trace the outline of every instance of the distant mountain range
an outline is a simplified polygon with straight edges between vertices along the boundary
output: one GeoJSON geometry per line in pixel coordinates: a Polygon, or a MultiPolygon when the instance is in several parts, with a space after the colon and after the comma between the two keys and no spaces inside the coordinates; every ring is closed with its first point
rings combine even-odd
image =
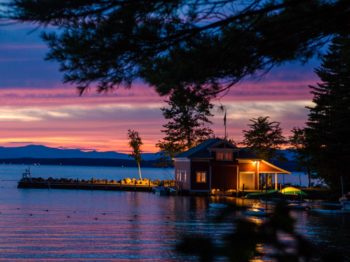
{"type": "MultiPolygon", "coordinates": [[[[110,151],[106,152],[90,151],[85,151],[78,149],[65,149],[55,148],[39,145],[27,145],[29,146],[15,147],[0,147],[0,163],[25,164],[68,165],[114,166],[136,166],[134,159],[127,154],[110,151]]],[[[290,171],[297,169],[297,164],[295,160],[296,156],[296,153],[290,150],[280,150],[279,152],[283,154],[287,161],[273,161],[273,163],[290,171]]],[[[143,166],[162,166],[167,165],[166,162],[158,161],[162,157],[162,153],[142,153],[143,166]]]]}
{"type": "MultiPolygon", "coordinates": [[[[63,159],[67,158],[72,159],[72,158],[83,159],[109,159],[130,160],[134,159],[127,154],[110,151],[106,152],[90,151],[83,151],[79,149],[65,149],[53,148],[45,146],[39,145],[26,145],[28,146],[16,147],[0,147],[0,159],[15,159],[24,158],[47,159],[63,159]]],[[[144,161],[153,161],[159,159],[162,155],[159,153],[145,153],[141,155],[144,161]]]]}

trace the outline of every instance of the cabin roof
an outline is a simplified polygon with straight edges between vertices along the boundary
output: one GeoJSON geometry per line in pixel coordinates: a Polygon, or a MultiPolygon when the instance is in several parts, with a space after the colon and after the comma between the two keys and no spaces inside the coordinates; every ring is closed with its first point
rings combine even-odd
{"type": "Polygon", "coordinates": [[[232,149],[234,153],[234,159],[237,159],[239,163],[245,163],[255,161],[260,161],[265,165],[268,170],[263,170],[265,171],[261,173],[273,173],[286,174],[290,174],[290,172],[274,165],[262,159],[258,158],[256,154],[251,150],[247,148],[238,148],[233,144],[226,140],[217,138],[213,138],[207,140],[192,148],[184,152],[177,155],[175,159],[185,158],[192,159],[209,159],[213,157],[211,153],[212,151],[219,150],[232,149]]]}
{"type": "Polygon", "coordinates": [[[258,159],[258,157],[252,151],[252,150],[245,148],[238,148],[233,144],[228,141],[218,138],[213,138],[204,141],[198,145],[188,150],[177,155],[175,158],[208,158],[212,157],[211,152],[214,149],[219,149],[224,147],[229,148],[235,149],[234,154],[235,158],[244,159],[258,159]]]}
{"type": "Polygon", "coordinates": [[[219,145],[223,143],[227,145],[231,148],[236,148],[233,144],[225,140],[218,138],[213,138],[211,139],[205,140],[205,141],[194,147],[182,153],[178,154],[175,158],[210,158],[211,156],[210,149],[214,148],[219,145]]]}

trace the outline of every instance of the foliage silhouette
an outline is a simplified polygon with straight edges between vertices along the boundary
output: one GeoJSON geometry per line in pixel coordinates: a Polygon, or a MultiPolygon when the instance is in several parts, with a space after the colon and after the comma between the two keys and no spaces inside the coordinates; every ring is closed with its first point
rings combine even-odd
{"type": "Polygon", "coordinates": [[[244,136],[243,144],[254,151],[257,157],[267,160],[271,160],[279,156],[277,153],[277,149],[279,149],[286,141],[282,133],[282,129],[279,122],[269,121],[269,117],[268,116],[264,117],[261,117],[250,119],[251,124],[248,125],[250,129],[248,130],[243,130],[244,136]]]}
{"type": "Polygon", "coordinates": [[[226,90],[246,76],[269,69],[284,62],[296,60],[304,62],[314,55],[320,53],[321,48],[336,34],[349,33],[350,23],[350,2],[346,0],[325,1],[321,0],[288,0],[276,1],[254,0],[247,1],[229,0],[174,0],[168,1],[162,0],[140,1],[116,0],[107,1],[99,0],[66,1],[56,0],[10,0],[1,14],[8,18],[23,22],[28,22],[43,26],[52,26],[58,29],[53,32],[42,34],[50,49],[46,59],[58,61],[64,74],[64,81],[76,84],[82,92],[92,85],[97,85],[99,91],[117,88],[121,85],[130,86],[134,79],[142,78],[151,85],[162,95],[168,95],[180,87],[183,92],[189,90],[184,88],[200,88],[213,95],[226,90]]]}
{"type": "Polygon", "coordinates": [[[310,188],[311,184],[311,179],[317,177],[317,175],[314,170],[312,162],[312,159],[310,155],[309,148],[307,144],[306,132],[305,128],[303,129],[294,127],[291,131],[292,135],[289,138],[289,142],[292,147],[292,151],[293,149],[297,154],[296,153],[297,169],[299,171],[305,171],[307,175],[308,179],[308,185],[310,188]]]}
{"type": "Polygon", "coordinates": [[[203,94],[197,95],[202,92],[199,88],[198,90],[188,90],[184,92],[178,91],[173,92],[167,101],[169,107],[162,108],[163,115],[169,122],[163,126],[165,129],[161,131],[165,134],[164,140],[159,141],[157,145],[166,155],[166,156],[171,159],[178,153],[182,152],[189,149],[203,141],[213,136],[213,132],[208,126],[211,122],[208,117],[212,116],[210,111],[213,107],[208,96],[203,94]]]}
{"type": "Polygon", "coordinates": [[[344,183],[345,190],[350,190],[350,178],[348,174],[350,158],[350,78],[350,34],[337,36],[333,41],[328,52],[322,60],[322,65],[315,71],[322,81],[315,86],[310,86],[313,96],[313,101],[315,105],[309,107],[310,111],[306,131],[307,144],[316,170],[319,176],[324,179],[327,184],[340,192],[340,181],[342,175],[344,183]]]}

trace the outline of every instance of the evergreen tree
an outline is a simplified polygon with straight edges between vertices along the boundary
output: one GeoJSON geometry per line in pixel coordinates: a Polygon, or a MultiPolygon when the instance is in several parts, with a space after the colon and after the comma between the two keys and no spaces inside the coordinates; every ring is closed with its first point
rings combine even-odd
{"type": "Polygon", "coordinates": [[[128,131],[129,145],[132,149],[132,153],[129,155],[132,156],[135,160],[137,164],[138,168],[138,170],[139,178],[142,179],[141,170],[141,163],[142,159],[141,154],[141,147],[143,143],[140,137],[138,132],[134,130],[130,130],[130,128],[128,131]]]}
{"type": "Polygon", "coordinates": [[[198,92],[202,92],[201,89],[188,89],[184,92],[173,92],[167,101],[169,107],[165,107],[161,109],[165,119],[170,120],[163,126],[165,129],[161,131],[166,135],[157,145],[161,150],[165,152],[168,157],[173,158],[176,154],[191,148],[201,142],[207,139],[213,135],[213,131],[208,126],[211,122],[208,117],[212,116],[210,111],[213,107],[210,101],[210,96],[204,94],[198,95],[198,92]]]}
{"type": "Polygon", "coordinates": [[[316,175],[313,171],[311,158],[310,156],[309,147],[307,146],[306,131],[305,129],[297,128],[295,127],[291,130],[292,136],[289,137],[289,143],[291,144],[292,148],[297,154],[296,158],[298,171],[305,171],[308,177],[308,185],[310,188],[311,184],[311,179],[315,177],[316,177],[316,175]]]}
{"type": "Polygon", "coordinates": [[[319,176],[329,185],[335,189],[339,189],[342,176],[347,190],[350,190],[349,168],[350,158],[350,35],[344,35],[335,37],[329,48],[329,50],[322,60],[321,66],[315,71],[322,82],[314,86],[310,86],[313,97],[314,106],[309,107],[310,111],[306,131],[307,139],[314,165],[319,176]]]}
{"type": "Polygon", "coordinates": [[[253,150],[258,157],[266,160],[270,160],[278,156],[277,151],[286,141],[282,133],[282,129],[279,122],[274,121],[270,122],[268,116],[264,117],[261,117],[250,119],[251,124],[247,125],[251,128],[248,130],[243,130],[244,135],[244,139],[242,143],[249,148],[253,150]]]}
{"type": "Polygon", "coordinates": [[[0,5],[0,16],[41,26],[49,32],[42,35],[50,48],[47,58],[59,62],[66,82],[76,84],[83,91],[89,86],[97,86],[100,91],[116,88],[123,84],[130,85],[133,80],[141,78],[156,88],[161,95],[169,95],[180,84],[199,85],[203,88],[209,88],[214,93],[226,90],[244,77],[290,60],[305,61],[317,54],[333,34],[349,32],[350,24],[350,0],[283,0],[279,1],[251,0],[244,1],[238,0],[153,0],[145,1],[113,0],[109,1],[93,0],[68,1],[58,0],[9,0],[0,5]]]}

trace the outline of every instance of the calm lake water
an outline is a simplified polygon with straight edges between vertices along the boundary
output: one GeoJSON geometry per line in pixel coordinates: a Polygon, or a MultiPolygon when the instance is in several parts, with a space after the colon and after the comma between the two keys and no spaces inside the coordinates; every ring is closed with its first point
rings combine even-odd
{"type": "MultiPolygon", "coordinates": [[[[125,261],[132,260],[155,261],[193,261],[193,258],[181,256],[174,251],[174,246],[181,237],[187,234],[201,233],[213,236],[218,239],[232,228],[232,223],[228,221],[218,225],[210,221],[217,211],[208,206],[214,199],[203,197],[161,197],[150,193],[136,192],[127,192],[31,189],[16,189],[17,182],[26,166],[20,165],[0,165],[0,261],[125,261]]],[[[297,220],[297,230],[319,246],[334,249],[350,258],[350,216],[319,216],[301,211],[292,213],[297,220]]],[[[31,168],[33,176],[79,178],[99,178],[118,179],[138,176],[135,168],[52,166],[35,166],[31,168]]],[[[142,176],[154,179],[172,179],[173,169],[144,168],[142,176]]]]}

